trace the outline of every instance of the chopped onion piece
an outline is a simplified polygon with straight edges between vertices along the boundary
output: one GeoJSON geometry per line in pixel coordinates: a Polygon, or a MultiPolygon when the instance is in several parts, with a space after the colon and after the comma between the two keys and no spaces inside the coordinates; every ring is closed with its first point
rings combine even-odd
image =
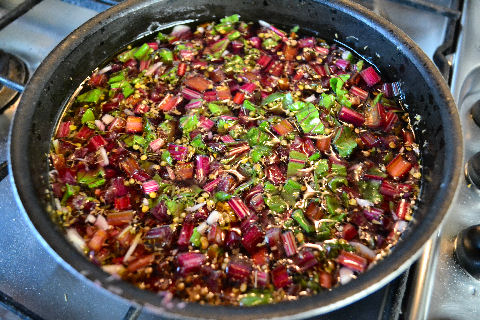
{"type": "Polygon", "coordinates": [[[343,267],[339,269],[339,280],[342,285],[343,285],[351,281],[355,276],[353,271],[345,267],[343,267]]]}
{"type": "Polygon", "coordinates": [[[363,244],[358,242],[351,241],[349,244],[353,246],[357,251],[359,253],[370,260],[374,260],[376,256],[376,253],[372,250],[363,244]]]}
{"type": "Polygon", "coordinates": [[[187,207],[186,206],[185,211],[190,212],[194,212],[203,207],[206,203],[204,202],[202,203],[200,203],[190,207],[187,207]]]}
{"type": "Polygon", "coordinates": [[[408,222],[403,220],[397,220],[395,224],[393,229],[395,232],[402,233],[405,231],[408,225],[408,222]]]}
{"type": "Polygon", "coordinates": [[[172,29],[171,34],[171,36],[178,37],[179,37],[188,32],[190,32],[190,27],[186,25],[177,25],[172,29]]]}
{"type": "Polygon", "coordinates": [[[104,216],[103,215],[99,215],[96,217],[95,226],[103,230],[107,230],[109,227],[108,223],[104,216]]]}
{"type": "Polygon", "coordinates": [[[85,241],[79,234],[76,229],[72,228],[68,228],[70,229],[67,229],[66,234],[67,237],[78,250],[83,251],[86,245],[85,241]]]}
{"type": "Polygon", "coordinates": [[[103,74],[111,70],[112,69],[112,65],[110,64],[106,66],[97,72],[99,73],[97,74],[103,74]]]}
{"type": "Polygon", "coordinates": [[[360,205],[360,206],[365,208],[366,207],[370,207],[375,205],[371,202],[371,201],[363,199],[357,198],[355,199],[358,205],[360,205]]]}
{"type": "Polygon", "coordinates": [[[104,167],[109,165],[109,160],[105,149],[103,146],[98,149],[99,153],[102,159],[102,162],[99,164],[104,167]]]}
{"type": "Polygon", "coordinates": [[[96,217],[90,214],[88,215],[87,216],[85,220],[85,222],[89,223],[93,223],[91,224],[95,223],[96,219],[96,217]]]}
{"type": "Polygon", "coordinates": [[[110,265],[103,265],[102,268],[104,271],[113,275],[119,275],[125,271],[125,267],[121,264],[112,264],[110,265]]]}
{"type": "Polygon", "coordinates": [[[105,124],[100,120],[95,120],[94,122],[97,128],[102,131],[105,131],[105,124]]]}
{"type": "Polygon", "coordinates": [[[128,262],[128,261],[135,250],[140,241],[141,235],[143,234],[139,233],[135,236],[135,237],[125,255],[123,259],[123,262],[128,262]]]}
{"type": "Polygon", "coordinates": [[[212,225],[216,223],[221,217],[222,216],[221,213],[215,210],[211,212],[206,221],[208,225],[212,225]]]}
{"type": "Polygon", "coordinates": [[[201,234],[204,234],[208,228],[209,226],[206,222],[202,222],[201,224],[196,227],[197,231],[201,234]]]}
{"type": "Polygon", "coordinates": [[[164,63],[162,62],[158,62],[154,64],[147,69],[145,73],[146,76],[150,76],[154,74],[157,69],[164,63]]]}
{"type": "Polygon", "coordinates": [[[312,102],[316,100],[316,96],[313,94],[303,100],[306,102],[312,102]]]}
{"type": "Polygon", "coordinates": [[[111,115],[109,114],[105,114],[101,119],[104,124],[105,122],[105,125],[109,125],[115,118],[111,115]]]}

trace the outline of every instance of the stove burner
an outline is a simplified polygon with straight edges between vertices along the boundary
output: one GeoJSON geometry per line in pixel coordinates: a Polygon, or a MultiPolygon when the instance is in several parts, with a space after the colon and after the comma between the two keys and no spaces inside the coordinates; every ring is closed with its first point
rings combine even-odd
{"type": "MultiPolygon", "coordinates": [[[[17,83],[25,84],[28,78],[27,69],[25,65],[21,60],[14,56],[1,50],[0,51],[0,76],[7,79],[11,80],[17,83]]],[[[0,84],[0,113],[10,106],[16,101],[20,94],[16,91],[0,84]]]]}

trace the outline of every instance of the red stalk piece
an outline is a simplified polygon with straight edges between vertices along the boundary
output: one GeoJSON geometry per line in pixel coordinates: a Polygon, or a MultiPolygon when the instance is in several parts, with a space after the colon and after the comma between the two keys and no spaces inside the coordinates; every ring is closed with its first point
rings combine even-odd
{"type": "Polygon", "coordinates": [[[96,151],[97,150],[101,147],[106,145],[109,143],[100,135],[96,135],[92,137],[88,143],[87,148],[92,151],[96,151]]]}
{"type": "Polygon", "coordinates": [[[267,272],[261,271],[256,271],[257,281],[257,285],[260,286],[264,287],[265,286],[269,283],[269,275],[267,272]]]}
{"type": "Polygon", "coordinates": [[[405,159],[403,157],[400,153],[386,166],[386,171],[394,178],[400,178],[406,174],[412,168],[412,164],[405,159]]]}
{"type": "Polygon", "coordinates": [[[167,149],[171,155],[173,159],[180,161],[184,160],[188,152],[188,148],[184,146],[172,144],[167,145],[167,149]]]}
{"type": "Polygon", "coordinates": [[[272,61],[272,57],[271,57],[267,55],[263,55],[258,59],[257,64],[261,66],[262,68],[266,68],[270,63],[272,61]]]}
{"type": "MultiPolygon", "coordinates": [[[[237,197],[232,197],[228,202],[228,203],[234,212],[236,213],[240,220],[242,220],[250,215],[249,209],[247,207],[241,199],[237,197]]],[[[205,191],[205,186],[204,189],[205,191]]]]}
{"type": "Polygon", "coordinates": [[[126,196],[120,197],[115,198],[115,208],[118,210],[125,210],[130,208],[130,198],[127,194],[126,196]]]}
{"type": "Polygon", "coordinates": [[[206,91],[203,95],[204,100],[208,102],[215,101],[217,100],[217,93],[215,91],[211,90],[212,91],[206,91]]]}
{"type": "Polygon", "coordinates": [[[149,194],[149,193],[158,191],[159,187],[159,185],[155,180],[152,180],[145,182],[142,184],[142,188],[143,188],[145,194],[149,194]]]}
{"type": "Polygon", "coordinates": [[[195,90],[185,87],[183,87],[181,91],[183,97],[189,100],[195,99],[199,99],[202,97],[201,93],[195,90]]]}
{"type": "Polygon", "coordinates": [[[245,261],[238,259],[233,259],[229,264],[227,268],[227,274],[232,278],[237,281],[245,282],[248,281],[249,276],[251,273],[251,266],[245,261]]]}
{"type": "Polygon", "coordinates": [[[401,199],[398,204],[396,211],[396,214],[399,219],[404,220],[407,215],[409,215],[410,211],[410,204],[409,200],[405,199],[401,199]]]}
{"type": "Polygon", "coordinates": [[[191,88],[200,92],[203,92],[208,89],[211,84],[211,81],[202,76],[198,75],[189,78],[184,81],[185,85],[191,88]]]}
{"type": "Polygon", "coordinates": [[[342,238],[348,241],[352,240],[353,239],[357,236],[358,233],[354,225],[348,223],[343,226],[342,234],[342,238]]]}
{"type": "Polygon", "coordinates": [[[246,92],[251,94],[255,90],[257,86],[253,83],[249,82],[251,83],[247,83],[240,87],[240,89],[246,92]]]}
{"type": "Polygon", "coordinates": [[[354,110],[344,106],[343,105],[341,109],[339,112],[338,118],[343,121],[353,124],[355,126],[362,126],[365,121],[365,119],[363,115],[355,111],[354,110]]]}
{"type": "Polygon", "coordinates": [[[70,126],[72,123],[71,121],[67,121],[65,122],[61,122],[58,128],[56,136],[58,138],[66,137],[69,135],[70,131],[70,126]]]}
{"type": "Polygon", "coordinates": [[[183,62],[178,64],[177,74],[180,78],[181,77],[186,74],[187,64],[183,62]]]}
{"type": "Polygon", "coordinates": [[[189,245],[189,241],[192,235],[194,227],[193,223],[184,221],[181,229],[179,237],[177,241],[178,246],[183,247],[185,247],[189,245]]]}
{"type": "Polygon", "coordinates": [[[233,100],[234,103],[238,104],[242,104],[245,99],[245,94],[242,92],[237,92],[234,97],[233,100]]]}
{"type": "Polygon", "coordinates": [[[139,258],[136,260],[128,264],[127,271],[132,272],[147,266],[153,263],[155,259],[155,255],[154,254],[150,254],[139,258]]]}
{"type": "Polygon", "coordinates": [[[367,266],[367,260],[364,258],[360,256],[353,253],[342,250],[340,254],[337,258],[337,262],[342,265],[354,271],[361,272],[365,271],[365,270],[367,266]]]}
{"type": "Polygon", "coordinates": [[[369,93],[366,91],[358,87],[354,86],[353,85],[349,91],[349,93],[358,97],[362,100],[366,100],[368,97],[369,93]]]}
{"type": "Polygon", "coordinates": [[[95,232],[95,233],[91,239],[88,243],[88,247],[92,250],[96,251],[100,250],[108,236],[107,232],[105,230],[99,229],[95,232]]]}
{"type": "Polygon", "coordinates": [[[296,242],[295,237],[292,231],[285,231],[281,236],[283,241],[283,245],[285,252],[288,257],[290,257],[296,254],[297,252],[297,246],[296,242]]]}
{"type": "Polygon", "coordinates": [[[205,131],[209,131],[214,125],[216,123],[212,120],[203,116],[200,116],[198,127],[201,128],[205,129],[205,131]]]}
{"type": "Polygon", "coordinates": [[[335,65],[342,70],[344,70],[344,71],[350,66],[350,62],[347,60],[342,59],[338,59],[337,61],[336,59],[335,65]]]}
{"type": "Polygon", "coordinates": [[[220,181],[220,178],[216,178],[203,186],[203,190],[207,192],[211,192],[215,190],[216,187],[220,181]]]}
{"type": "Polygon", "coordinates": [[[207,177],[209,171],[210,165],[209,157],[204,155],[197,155],[196,160],[196,180],[201,183],[204,182],[207,177]]]}
{"type": "Polygon", "coordinates": [[[285,135],[293,131],[294,129],[293,127],[287,119],[283,119],[283,120],[276,124],[272,126],[275,132],[281,136],[285,135]]]}
{"type": "Polygon", "coordinates": [[[377,73],[374,68],[370,66],[366,69],[360,72],[360,74],[363,79],[366,83],[370,87],[376,84],[381,81],[381,79],[379,75],[377,73]]]}
{"type": "Polygon", "coordinates": [[[257,247],[257,245],[263,241],[264,237],[263,233],[262,232],[258,226],[254,224],[246,231],[242,239],[242,244],[247,251],[250,252],[254,252],[257,247]]]}
{"type": "Polygon", "coordinates": [[[126,210],[128,211],[115,212],[107,214],[107,215],[106,219],[109,225],[115,226],[119,226],[130,223],[132,221],[133,217],[133,211],[131,210],[126,210]]]}
{"type": "Polygon", "coordinates": [[[302,252],[301,252],[298,257],[294,260],[296,265],[303,271],[305,271],[313,267],[318,264],[318,262],[314,255],[311,251],[306,250],[302,252]]]}
{"type": "Polygon", "coordinates": [[[193,272],[198,271],[204,263],[206,259],[204,254],[200,253],[192,252],[187,252],[185,253],[181,253],[177,255],[177,260],[182,274],[187,274],[193,272]]]}
{"type": "Polygon", "coordinates": [[[289,277],[286,267],[284,265],[280,265],[273,269],[272,272],[272,278],[274,286],[278,289],[285,287],[291,284],[292,282],[290,278],[289,277]]]}
{"type": "Polygon", "coordinates": [[[171,94],[167,94],[162,101],[158,104],[158,108],[163,111],[169,111],[176,107],[182,100],[182,97],[178,96],[174,96],[171,94]]]}
{"type": "Polygon", "coordinates": [[[91,129],[86,126],[84,126],[76,133],[75,138],[79,140],[86,140],[90,138],[95,132],[95,131],[91,129]]]}

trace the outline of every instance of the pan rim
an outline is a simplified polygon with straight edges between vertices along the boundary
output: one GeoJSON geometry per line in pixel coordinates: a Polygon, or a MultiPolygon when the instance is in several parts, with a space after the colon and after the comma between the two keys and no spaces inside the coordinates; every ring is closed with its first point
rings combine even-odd
{"type": "MultiPolygon", "coordinates": [[[[460,124],[455,104],[448,88],[439,72],[433,64],[409,37],[388,21],[375,15],[359,5],[342,0],[333,3],[324,0],[315,2],[325,4],[334,9],[344,12],[370,26],[374,26],[381,33],[391,35],[391,40],[401,47],[409,58],[422,72],[422,76],[434,77],[439,94],[445,99],[445,104],[451,117],[450,121],[444,124],[444,130],[451,132],[450,142],[444,142],[452,149],[445,152],[445,163],[442,187],[429,210],[435,210],[439,213],[435,219],[421,225],[418,231],[422,233],[414,244],[395,248],[396,256],[390,255],[374,267],[377,272],[367,272],[353,282],[336,288],[327,294],[320,294],[291,302],[283,303],[281,308],[276,304],[248,308],[225,306],[204,306],[188,303],[186,309],[161,310],[163,316],[190,318],[195,315],[205,316],[215,311],[221,314],[226,314],[243,319],[259,316],[263,318],[306,317],[328,312],[353,302],[373,292],[390,281],[408,267],[418,255],[426,242],[435,231],[448,209],[450,201],[453,197],[462,169],[462,141],[460,124]],[[377,274],[384,275],[379,282],[377,274]]],[[[68,242],[55,234],[47,236],[39,230],[48,224],[27,213],[44,209],[38,208],[39,200],[31,199],[32,181],[24,172],[28,171],[24,160],[27,147],[27,135],[21,135],[24,122],[28,123],[33,111],[27,112],[30,105],[33,105],[40,93],[31,88],[44,87],[45,81],[40,76],[48,78],[65,55],[74,50],[85,36],[127,13],[158,1],[151,0],[147,1],[131,0],[116,6],[94,17],[76,30],[58,45],[41,64],[28,84],[17,110],[9,134],[9,175],[17,202],[30,226],[43,245],[58,262],[76,276],[93,285],[93,281],[98,280],[106,291],[112,294],[112,286],[121,288],[124,292],[120,296],[130,301],[159,312],[158,297],[154,294],[137,288],[123,281],[109,281],[110,276],[84,258],[82,254],[76,251],[65,252],[64,248],[72,248],[68,242]],[[89,275],[82,274],[80,270],[89,270],[89,275]]]]}

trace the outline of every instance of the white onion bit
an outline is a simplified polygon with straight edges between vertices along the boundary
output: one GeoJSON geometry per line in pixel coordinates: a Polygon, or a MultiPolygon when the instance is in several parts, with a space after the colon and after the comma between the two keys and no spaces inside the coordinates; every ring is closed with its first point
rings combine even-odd
{"type": "Polygon", "coordinates": [[[69,228],[71,229],[67,229],[66,234],[67,237],[78,250],[83,251],[83,250],[85,247],[85,242],[84,240],[79,234],[76,230],[77,229],[69,228]]]}
{"type": "Polygon", "coordinates": [[[133,253],[137,246],[140,240],[141,234],[142,233],[138,233],[135,237],[125,255],[123,260],[124,262],[128,262],[129,259],[133,253]]]}
{"type": "Polygon", "coordinates": [[[355,276],[353,271],[345,267],[341,267],[343,268],[340,268],[339,273],[340,283],[343,285],[351,281],[355,276]]]}
{"type": "Polygon", "coordinates": [[[113,264],[111,265],[106,265],[102,266],[102,268],[104,271],[113,275],[117,275],[123,272],[124,269],[125,271],[125,267],[123,265],[119,264],[113,264]]]}
{"type": "Polygon", "coordinates": [[[221,215],[217,210],[211,212],[206,221],[208,223],[206,224],[212,225],[214,224],[220,219],[221,215]]]}
{"type": "Polygon", "coordinates": [[[98,74],[102,74],[107,72],[111,70],[112,69],[112,65],[107,65],[107,66],[101,69],[98,73],[98,74]]]}
{"type": "Polygon", "coordinates": [[[205,202],[201,203],[195,205],[191,207],[187,207],[184,209],[188,212],[192,212],[196,211],[201,208],[207,203],[205,202]]]}
{"type": "Polygon", "coordinates": [[[355,199],[358,205],[365,208],[370,207],[372,207],[374,205],[371,201],[364,199],[357,198],[355,199]]]}
{"type": "Polygon", "coordinates": [[[204,222],[202,222],[197,228],[197,230],[200,234],[204,234],[208,227],[208,224],[204,222]]]}
{"type": "Polygon", "coordinates": [[[94,122],[97,128],[102,131],[105,131],[105,126],[103,122],[99,120],[95,120],[94,122]]]}
{"type": "Polygon", "coordinates": [[[89,223],[93,223],[91,224],[95,223],[96,219],[95,216],[94,216],[90,214],[86,217],[85,222],[89,223]]]}
{"type": "Polygon", "coordinates": [[[190,27],[186,25],[177,25],[172,29],[171,36],[178,37],[184,34],[185,33],[190,31],[190,27]]]}
{"type": "Polygon", "coordinates": [[[316,100],[316,98],[314,94],[312,94],[312,95],[304,99],[305,102],[312,102],[316,100]]]}
{"type": "Polygon", "coordinates": [[[272,26],[267,22],[263,20],[258,20],[258,23],[263,27],[265,27],[268,28],[272,26]]]}
{"type": "Polygon", "coordinates": [[[353,241],[349,243],[351,245],[363,256],[371,260],[372,260],[376,257],[376,253],[372,250],[363,244],[358,242],[353,242],[353,241]]]}
{"type": "Polygon", "coordinates": [[[103,123],[105,123],[107,125],[111,123],[115,118],[111,115],[109,114],[105,114],[101,119],[103,123]]]}
{"type": "Polygon", "coordinates": [[[395,230],[395,232],[403,233],[407,227],[408,223],[407,222],[403,220],[400,220],[396,222],[393,229],[395,230]]]}
{"type": "Polygon", "coordinates": [[[154,73],[162,64],[162,62],[158,62],[154,64],[147,69],[145,73],[146,76],[150,76],[154,74],[154,73]]]}
{"type": "Polygon", "coordinates": [[[105,149],[103,146],[99,148],[99,152],[102,159],[102,161],[101,165],[104,166],[108,166],[109,164],[109,162],[107,154],[105,149]]]}
{"type": "Polygon", "coordinates": [[[126,115],[133,116],[134,114],[134,112],[129,109],[124,109],[123,111],[126,115]]]}
{"type": "Polygon", "coordinates": [[[100,215],[98,216],[97,217],[95,223],[95,227],[96,225],[99,229],[106,230],[109,228],[108,222],[106,220],[104,216],[100,215]]]}

